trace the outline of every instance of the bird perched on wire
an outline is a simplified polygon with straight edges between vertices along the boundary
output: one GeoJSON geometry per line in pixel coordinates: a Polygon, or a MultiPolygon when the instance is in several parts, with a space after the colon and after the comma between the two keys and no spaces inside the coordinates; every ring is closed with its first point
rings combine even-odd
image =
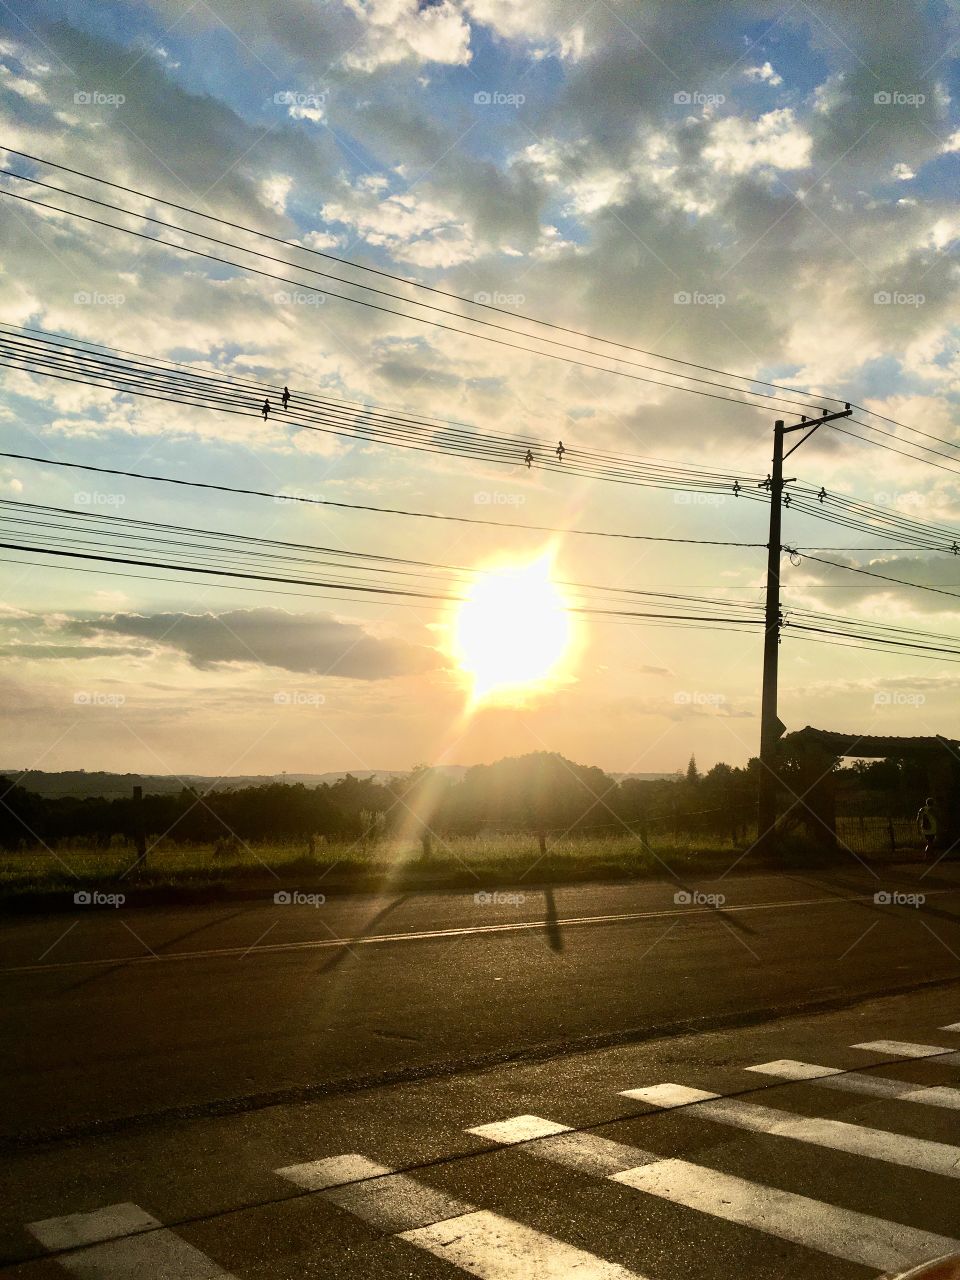
{"type": "Polygon", "coordinates": [[[528,469],[532,467],[533,457],[532,451],[528,449],[525,456],[524,460],[528,469]]]}
{"type": "Polygon", "coordinates": [[[560,440],[556,449],[556,455],[559,461],[563,462],[562,461],[564,454],[566,451],[564,446],[562,440],[560,440]]]}
{"type": "Polygon", "coordinates": [[[266,422],[271,411],[271,406],[268,397],[264,402],[261,410],[264,421],[266,422]]]}
{"type": "Polygon", "coordinates": [[[285,385],[283,389],[282,398],[281,396],[283,410],[286,410],[290,400],[290,395],[288,387],[285,385]]]}

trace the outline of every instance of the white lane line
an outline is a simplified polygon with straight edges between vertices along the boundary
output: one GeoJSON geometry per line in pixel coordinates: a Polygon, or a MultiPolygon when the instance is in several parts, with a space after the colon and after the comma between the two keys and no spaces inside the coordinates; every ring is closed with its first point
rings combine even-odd
{"type": "Polygon", "coordinates": [[[622,1095],[666,1109],[689,1106],[696,1107],[696,1116],[704,1115],[714,1121],[751,1131],[795,1140],[952,1178],[960,1178],[960,1147],[835,1120],[800,1116],[790,1112],[726,1098],[698,1089],[688,1089],[674,1083],[625,1091],[622,1095]]]}
{"type": "MultiPolygon", "coordinates": [[[[557,1135],[524,1143],[522,1149],[528,1155],[592,1174],[728,1221],[863,1265],[897,1272],[960,1249],[960,1241],[840,1207],[676,1159],[670,1159],[586,1133],[565,1130],[557,1135]]],[[[511,1133],[511,1121],[482,1127],[488,1136],[511,1133]]],[[[537,1117],[516,1117],[528,1126],[537,1117]]],[[[545,1128],[553,1122],[539,1120],[545,1128]]]]}
{"type": "Polygon", "coordinates": [[[392,1174],[392,1170],[358,1154],[351,1153],[280,1168],[275,1173],[305,1190],[318,1191],[375,1177],[392,1174]]]}
{"type": "Polygon", "coordinates": [[[511,1219],[492,1212],[478,1210],[471,1213],[426,1227],[400,1233],[399,1238],[426,1250],[469,1274],[489,1280],[643,1280],[636,1273],[511,1219]]]}
{"type": "MultiPolygon", "coordinates": [[[[277,1174],[303,1188],[319,1191],[321,1195],[379,1230],[391,1234],[441,1258],[464,1271],[487,1280],[642,1280],[642,1276],[509,1218],[461,1202],[414,1179],[353,1153],[276,1170],[277,1174]]],[[[563,1130],[563,1126],[551,1126],[549,1131],[563,1130]]]]}
{"type": "Polygon", "coordinates": [[[356,1153],[352,1153],[275,1170],[276,1174],[306,1190],[319,1192],[326,1199],[388,1234],[424,1227],[446,1219],[457,1218],[473,1210],[472,1206],[356,1153]]]}
{"type": "Polygon", "coordinates": [[[894,1040],[879,1040],[851,1045],[852,1048],[876,1053],[914,1058],[925,1058],[939,1056],[943,1062],[950,1064],[960,1063],[960,1054],[947,1047],[894,1040]]]}
{"type": "Polygon", "coordinates": [[[508,1145],[551,1136],[569,1131],[569,1127],[531,1115],[520,1115],[501,1122],[497,1122],[467,1129],[466,1132],[488,1139],[502,1145],[508,1145]]]}
{"type": "Polygon", "coordinates": [[[936,1258],[960,1248],[960,1242],[747,1180],[675,1158],[647,1164],[612,1176],[611,1180],[669,1201],[840,1258],[885,1271],[898,1271],[936,1258]]]}
{"type": "MultiPolygon", "coordinates": [[[[488,934],[649,920],[687,916],[715,916],[719,911],[714,907],[684,907],[623,913],[609,913],[551,920],[543,919],[441,929],[323,938],[250,947],[241,946],[185,951],[159,951],[146,955],[119,956],[0,967],[0,974],[31,973],[100,966],[154,964],[158,961],[196,960],[334,948],[344,948],[488,934]]],[[[805,909],[811,906],[874,903],[873,893],[723,906],[722,914],[777,910],[805,909]]],[[[926,890],[926,896],[956,893],[954,889],[926,890]]]]}
{"type": "Polygon", "coordinates": [[[792,1060],[779,1060],[747,1067],[748,1071],[790,1081],[800,1081],[831,1089],[940,1107],[960,1111],[960,1089],[945,1087],[921,1087],[917,1083],[874,1076],[854,1071],[848,1071],[792,1060]]]}
{"type": "Polygon", "coordinates": [[[128,1202],[104,1207],[97,1210],[41,1220],[27,1224],[27,1230],[49,1251],[70,1249],[162,1227],[158,1220],[138,1206],[128,1202]]]}
{"type": "Polygon", "coordinates": [[[67,1248],[69,1252],[57,1253],[56,1263],[82,1280],[143,1280],[147,1277],[161,1277],[165,1280],[234,1280],[231,1276],[209,1258],[134,1204],[122,1203],[88,1213],[47,1219],[29,1224],[27,1228],[50,1252],[67,1248]]]}

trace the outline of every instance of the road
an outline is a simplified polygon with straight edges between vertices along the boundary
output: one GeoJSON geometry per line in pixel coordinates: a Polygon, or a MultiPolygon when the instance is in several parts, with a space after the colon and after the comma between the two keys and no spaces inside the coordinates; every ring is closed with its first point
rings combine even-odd
{"type": "Polygon", "coordinates": [[[316,905],[249,903],[200,908],[91,910],[6,923],[1,946],[4,1138],[15,1187],[0,1221],[0,1264],[4,1276],[159,1277],[416,1276],[565,1277],[875,1276],[947,1249],[960,1223],[960,868],[896,871],[735,877],[703,884],[649,883],[523,889],[521,902],[441,894],[340,898],[316,905]]]}

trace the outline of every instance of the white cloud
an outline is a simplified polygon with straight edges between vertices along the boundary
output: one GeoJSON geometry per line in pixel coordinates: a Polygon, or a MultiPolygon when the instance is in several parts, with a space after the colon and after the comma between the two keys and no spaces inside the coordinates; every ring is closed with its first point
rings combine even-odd
{"type": "Polygon", "coordinates": [[[701,157],[717,171],[735,175],[742,175],[761,168],[796,170],[808,167],[811,160],[812,137],[798,122],[792,108],[781,108],[762,115],[754,121],[735,116],[728,116],[714,122],[710,129],[710,140],[701,157]]]}
{"type": "Polygon", "coordinates": [[[753,66],[744,69],[743,74],[746,79],[756,82],[765,82],[775,87],[783,84],[783,78],[775,70],[768,60],[761,65],[753,66]]]}
{"type": "Polygon", "coordinates": [[[448,0],[424,7],[414,0],[350,0],[345,0],[346,6],[365,26],[365,38],[345,55],[343,61],[348,67],[369,73],[380,67],[395,65],[411,59],[424,63],[437,63],[449,65],[467,65],[471,60],[469,24],[448,0]]]}
{"type": "Polygon", "coordinates": [[[898,181],[909,181],[916,177],[915,171],[908,165],[902,162],[899,162],[892,167],[891,176],[898,181]]]}

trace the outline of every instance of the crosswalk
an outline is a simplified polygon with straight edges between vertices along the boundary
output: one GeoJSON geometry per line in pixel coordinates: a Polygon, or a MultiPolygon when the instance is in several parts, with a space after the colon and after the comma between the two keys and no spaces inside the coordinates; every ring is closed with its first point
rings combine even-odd
{"type": "MultiPolygon", "coordinates": [[[[957,1045],[878,1039],[845,1047],[878,1058],[859,1069],[787,1058],[743,1063],[744,1085],[727,1096],[667,1079],[611,1091],[605,1102],[624,1101],[615,1121],[570,1125],[561,1118],[522,1113],[462,1125],[472,1141],[446,1162],[445,1179],[431,1164],[396,1168],[358,1152],[319,1153],[316,1159],[264,1170],[278,1201],[291,1194],[348,1216],[369,1234],[375,1260],[378,1241],[401,1253],[401,1270],[341,1271],[335,1263],[310,1275],[420,1275],[463,1274],[498,1280],[676,1280],[688,1271],[661,1248],[628,1247],[632,1221],[640,1244],[653,1205],[680,1216],[690,1237],[708,1239],[711,1223],[723,1225],[726,1254],[717,1249],[716,1277],[738,1274],[737,1247],[800,1251],[800,1276],[846,1276],[844,1269],[821,1272],[824,1258],[853,1267],[849,1276],[889,1276],[960,1251],[960,1187],[949,1191],[947,1218],[932,1231],[929,1210],[912,1224],[910,1203],[899,1204],[897,1214],[865,1212],[863,1196],[831,1195],[820,1199],[791,1183],[791,1160],[763,1162],[765,1177],[752,1178],[723,1165],[710,1140],[730,1129],[745,1133],[749,1151],[814,1151],[826,1169],[833,1152],[857,1161],[866,1186],[906,1170],[950,1190],[960,1178],[960,1145],[910,1134],[910,1117],[929,1117],[928,1132],[941,1132],[960,1108],[960,1087],[875,1074],[907,1059],[915,1076],[960,1065],[957,1045]],[[465,1193],[444,1189],[461,1171],[508,1148],[521,1168],[552,1168],[550,1187],[560,1186],[568,1200],[568,1223],[596,1210],[598,1189],[638,1208],[609,1246],[586,1248],[584,1234],[554,1229],[533,1204],[516,1213],[484,1205],[486,1184],[464,1174],[465,1193]],[[642,1127],[653,1150],[609,1137],[610,1125],[674,1113],[705,1136],[694,1159],[661,1124],[642,1127]],[[811,1113],[808,1099],[824,1091],[857,1095],[879,1105],[885,1122],[881,1128],[811,1113]],[[751,1090],[794,1086],[811,1089],[785,1110],[737,1096],[751,1090]]],[[[149,1209],[126,1202],[28,1223],[25,1229],[54,1268],[84,1280],[247,1280],[275,1272],[252,1258],[197,1247],[188,1224],[166,1225],[149,1209]]],[[[960,1021],[937,1028],[947,1038],[960,1034],[960,1021]]],[[[761,1274],[781,1275],[779,1260],[761,1274]]]]}

